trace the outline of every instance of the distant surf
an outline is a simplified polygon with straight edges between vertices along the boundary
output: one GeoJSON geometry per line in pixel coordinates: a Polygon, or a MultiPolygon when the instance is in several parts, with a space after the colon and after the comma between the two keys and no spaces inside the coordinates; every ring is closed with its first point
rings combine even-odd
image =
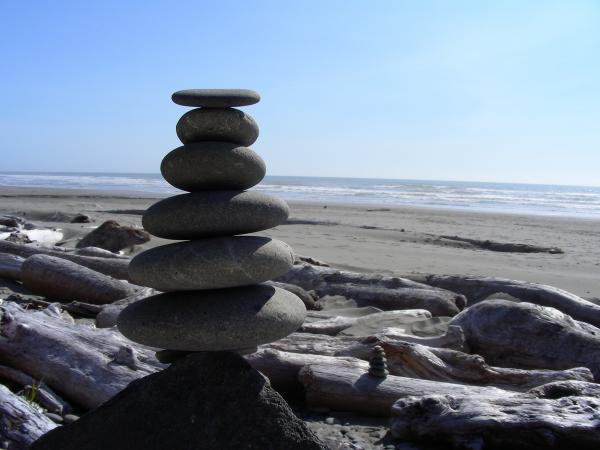
{"type": "MultiPolygon", "coordinates": [[[[396,206],[415,206],[498,212],[579,217],[600,218],[600,187],[545,185],[452,181],[306,177],[282,176],[268,176],[255,189],[276,195],[289,200],[340,203],[355,203],[396,206]]],[[[0,186],[19,187],[38,187],[171,193],[179,191],[166,183],[159,174],[109,173],[46,173],[0,172],[0,186]]]]}

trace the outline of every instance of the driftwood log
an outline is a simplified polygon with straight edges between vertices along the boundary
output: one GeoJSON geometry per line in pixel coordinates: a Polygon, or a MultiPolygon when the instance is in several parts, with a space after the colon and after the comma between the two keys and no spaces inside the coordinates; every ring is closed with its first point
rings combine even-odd
{"type": "Polygon", "coordinates": [[[42,254],[52,256],[68,260],[96,271],[113,277],[119,279],[129,280],[128,269],[129,260],[122,258],[112,258],[85,256],[74,254],[61,247],[45,247],[34,245],[19,244],[5,241],[0,241],[0,253],[7,253],[27,258],[33,255],[42,254]]]}
{"type": "Polygon", "coordinates": [[[584,367],[564,370],[530,370],[496,367],[489,366],[481,356],[469,354],[454,350],[428,347],[418,344],[399,341],[383,340],[372,337],[363,340],[344,351],[337,352],[338,355],[346,355],[365,360],[369,359],[374,345],[378,345],[385,349],[389,372],[394,375],[436,381],[485,386],[493,386],[509,390],[522,391],[551,382],[567,380],[574,380],[592,382],[594,378],[590,370],[584,367]]]}
{"type": "Polygon", "coordinates": [[[482,301],[496,293],[506,293],[522,301],[555,308],[577,320],[587,322],[600,328],[600,306],[564,290],[552,286],[494,277],[456,276],[432,275],[425,276],[409,276],[414,279],[430,285],[462,294],[466,297],[470,306],[482,301]]]}
{"type": "Polygon", "coordinates": [[[7,380],[22,386],[23,388],[30,389],[34,388],[36,393],[34,397],[36,403],[38,403],[50,412],[62,415],[72,411],[72,407],[49,388],[46,384],[39,380],[37,380],[25,373],[4,365],[0,365],[0,379],[7,380]]]}
{"type": "Polygon", "coordinates": [[[305,390],[307,404],[311,407],[326,407],[334,410],[355,412],[366,415],[383,416],[389,416],[392,406],[398,399],[411,396],[421,395],[425,392],[435,395],[452,395],[510,397],[518,394],[492,387],[468,386],[450,383],[416,379],[390,375],[384,379],[371,377],[363,368],[343,365],[321,364],[306,365],[300,370],[299,378],[305,390]]]}
{"type": "Polygon", "coordinates": [[[32,312],[25,310],[15,303],[7,302],[0,306],[0,321],[2,325],[0,337],[0,361],[29,374],[36,379],[41,380],[68,401],[90,409],[96,407],[120,391],[132,381],[149,374],[164,366],[156,361],[153,350],[134,344],[115,331],[75,325],[71,322],[64,319],[58,304],[54,304],[44,310],[32,312]]]}
{"type": "Polygon", "coordinates": [[[276,280],[282,282],[297,285],[308,291],[313,290],[321,297],[328,295],[340,295],[355,301],[358,306],[374,306],[383,310],[420,309],[426,309],[436,316],[453,316],[466,306],[466,300],[464,296],[447,290],[436,288],[402,278],[342,271],[326,267],[321,267],[309,265],[295,265],[290,271],[276,280]]]}
{"type": "Polygon", "coordinates": [[[56,424],[38,410],[21,398],[17,396],[4,386],[0,385],[0,443],[3,449],[12,450],[27,450],[31,444],[45,433],[55,428],[56,424]]]}
{"type": "Polygon", "coordinates": [[[438,444],[446,442],[452,444],[455,448],[486,449],[596,449],[600,447],[600,401],[597,396],[584,396],[574,393],[556,398],[539,398],[534,392],[515,396],[444,395],[434,394],[404,398],[395,403],[392,409],[392,417],[391,431],[396,438],[429,441],[438,444]]]}
{"type": "Polygon", "coordinates": [[[51,256],[39,254],[27,258],[21,268],[21,278],[24,286],[32,292],[42,296],[61,301],[82,301],[95,304],[111,303],[117,300],[133,295],[135,291],[129,283],[108,276],[67,260],[51,256]]]}
{"type": "Polygon", "coordinates": [[[600,380],[600,329],[584,322],[575,321],[569,316],[556,309],[528,303],[519,303],[506,300],[487,300],[468,308],[452,319],[451,324],[462,328],[469,346],[473,352],[482,355],[488,363],[508,367],[558,369],[567,369],[575,367],[587,367],[592,371],[596,380],[600,380]]]}
{"type": "Polygon", "coordinates": [[[0,277],[9,279],[20,280],[21,276],[21,267],[25,259],[16,255],[5,253],[0,253],[0,277]]]}

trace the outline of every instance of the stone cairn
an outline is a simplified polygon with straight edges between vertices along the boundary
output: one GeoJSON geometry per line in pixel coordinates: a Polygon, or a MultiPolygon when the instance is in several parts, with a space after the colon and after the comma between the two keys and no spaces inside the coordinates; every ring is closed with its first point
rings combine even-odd
{"type": "Polygon", "coordinates": [[[257,124],[249,115],[233,107],[255,104],[261,99],[257,92],[246,90],[210,89],[178,91],[171,97],[177,105],[196,107],[182,116],[176,125],[176,132],[183,145],[167,154],[161,164],[161,174],[172,186],[188,192],[158,201],[145,212],[142,222],[145,229],[157,237],[184,241],[153,248],[135,256],[128,267],[133,283],[154,288],[164,293],[135,302],[123,310],[118,319],[118,328],[127,337],[136,342],[161,349],[156,355],[161,362],[170,362],[190,352],[207,351],[233,351],[241,354],[253,352],[258,345],[280,339],[295,331],[304,321],[306,310],[301,300],[290,292],[262,283],[284,274],[292,267],[294,259],[292,249],[283,242],[266,237],[244,235],[274,227],[286,221],[289,211],[286,203],[276,198],[247,189],[259,183],[265,175],[265,163],[249,146],[255,142],[259,133],[257,124]]]}
{"type": "Polygon", "coordinates": [[[370,359],[369,370],[369,375],[377,378],[386,378],[388,374],[387,365],[387,360],[385,356],[385,350],[381,346],[377,345],[372,348],[372,355],[370,359]]]}

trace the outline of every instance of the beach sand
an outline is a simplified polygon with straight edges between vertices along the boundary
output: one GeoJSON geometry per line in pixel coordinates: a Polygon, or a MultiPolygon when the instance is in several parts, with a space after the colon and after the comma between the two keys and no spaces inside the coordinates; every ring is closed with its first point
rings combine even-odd
{"type": "MultiPolygon", "coordinates": [[[[411,207],[399,207],[347,204],[292,202],[290,222],[260,234],[282,239],[291,245],[298,254],[323,260],[335,267],[361,271],[399,275],[406,274],[453,274],[503,277],[552,285],[585,297],[600,297],[600,220],[544,216],[486,213],[411,207]],[[498,252],[455,239],[457,238],[561,248],[564,254],[498,252]]],[[[74,246],[78,239],[105,220],[112,219],[122,224],[140,226],[142,211],[162,196],[157,194],[105,191],[83,191],[66,189],[17,188],[0,188],[0,213],[23,216],[42,226],[62,228],[67,246],[74,246]],[[91,216],[94,222],[87,224],[68,224],[68,214],[81,213],[91,216]]],[[[150,242],[139,247],[136,251],[168,242],[154,237],[150,242]]]]}

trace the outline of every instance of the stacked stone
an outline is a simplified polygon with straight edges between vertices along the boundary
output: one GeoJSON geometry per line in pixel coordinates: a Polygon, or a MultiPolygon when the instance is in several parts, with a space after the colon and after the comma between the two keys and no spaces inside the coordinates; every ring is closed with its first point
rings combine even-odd
{"type": "Polygon", "coordinates": [[[143,215],[143,227],[157,237],[184,241],[150,249],[136,256],[129,265],[129,274],[134,283],[154,288],[164,293],[141,300],[127,307],[118,317],[118,328],[127,337],[136,342],[166,350],[158,353],[159,359],[167,361],[180,352],[219,351],[252,352],[258,345],[282,338],[294,331],[303,323],[306,311],[302,301],[290,292],[260,283],[284,274],[292,267],[294,258],[291,248],[283,242],[266,237],[244,235],[274,227],[286,221],[289,213],[286,203],[276,198],[247,189],[259,183],[265,174],[265,162],[249,147],[258,137],[258,126],[251,116],[233,107],[255,104],[261,99],[256,92],[247,90],[187,90],[173,93],[173,101],[180,105],[196,107],[182,116],[176,127],[177,135],[184,145],[167,154],[161,163],[161,174],[171,185],[188,192],[162,200],[151,206],[143,215]]]}
{"type": "Polygon", "coordinates": [[[386,378],[388,374],[387,365],[387,360],[385,356],[385,350],[381,346],[377,345],[372,348],[372,355],[370,361],[369,371],[369,375],[378,378],[386,378]]]}

